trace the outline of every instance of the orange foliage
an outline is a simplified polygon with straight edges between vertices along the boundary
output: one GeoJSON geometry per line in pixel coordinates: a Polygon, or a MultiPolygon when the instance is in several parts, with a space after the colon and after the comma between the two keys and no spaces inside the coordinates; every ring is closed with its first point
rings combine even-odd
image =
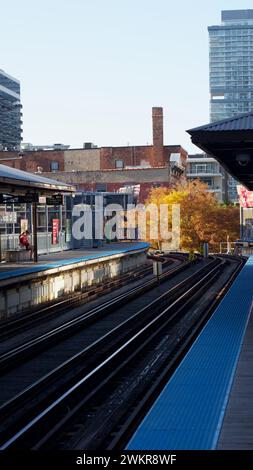
{"type": "Polygon", "coordinates": [[[169,220],[171,224],[171,210],[172,204],[180,204],[181,231],[180,238],[181,248],[186,250],[199,249],[201,242],[208,241],[211,249],[217,250],[219,242],[228,240],[233,241],[239,237],[240,224],[239,219],[239,206],[228,206],[220,205],[213,193],[206,191],[207,185],[199,180],[194,180],[179,184],[173,188],[155,188],[151,190],[146,203],[168,204],[169,209],[169,220]]]}

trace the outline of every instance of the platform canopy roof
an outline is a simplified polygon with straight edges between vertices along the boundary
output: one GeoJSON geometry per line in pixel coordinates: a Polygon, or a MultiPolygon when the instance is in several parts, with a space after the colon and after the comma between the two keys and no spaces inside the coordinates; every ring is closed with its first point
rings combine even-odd
{"type": "Polygon", "coordinates": [[[246,113],[230,118],[214,122],[188,130],[187,131],[191,136],[192,143],[202,149],[203,151],[212,156],[236,179],[250,190],[253,190],[253,113],[246,113]]]}
{"type": "Polygon", "coordinates": [[[75,191],[75,187],[55,180],[43,177],[39,174],[34,174],[13,168],[0,164],[0,193],[8,193],[20,195],[29,192],[35,192],[39,193],[43,195],[55,193],[70,193],[75,191]]]}

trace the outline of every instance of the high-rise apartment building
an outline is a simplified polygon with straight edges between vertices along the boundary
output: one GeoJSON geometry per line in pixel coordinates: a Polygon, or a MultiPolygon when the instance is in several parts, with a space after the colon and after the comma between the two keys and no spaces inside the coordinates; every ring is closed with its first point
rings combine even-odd
{"type": "MultiPolygon", "coordinates": [[[[212,26],[208,27],[210,43],[209,56],[210,100],[210,118],[211,122],[232,117],[239,114],[253,111],[253,9],[249,10],[230,10],[221,12],[221,25],[212,26]]],[[[233,201],[237,200],[236,182],[231,176],[227,175],[226,190],[229,200],[233,201]]]]}
{"type": "Polygon", "coordinates": [[[5,150],[19,150],[22,138],[22,130],[21,126],[22,122],[21,118],[22,116],[21,109],[22,107],[20,101],[20,82],[16,79],[7,74],[2,70],[0,70],[0,149],[5,150]]]}
{"type": "Polygon", "coordinates": [[[233,117],[234,115],[253,111],[253,10],[234,10],[230,11],[222,11],[221,16],[222,24],[218,26],[212,26],[208,27],[210,43],[210,117],[212,121],[233,117]]]}

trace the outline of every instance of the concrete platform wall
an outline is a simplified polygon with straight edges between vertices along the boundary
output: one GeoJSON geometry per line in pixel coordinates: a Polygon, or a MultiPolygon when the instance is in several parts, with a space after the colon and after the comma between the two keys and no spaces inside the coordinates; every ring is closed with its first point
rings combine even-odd
{"type": "Polygon", "coordinates": [[[10,318],[16,314],[35,306],[41,304],[58,299],[66,295],[79,290],[85,290],[85,286],[91,286],[97,284],[101,284],[105,281],[113,278],[147,263],[145,251],[140,251],[127,254],[113,255],[98,259],[91,260],[41,272],[36,274],[32,273],[9,280],[0,284],[0,320],[10,318]]]}

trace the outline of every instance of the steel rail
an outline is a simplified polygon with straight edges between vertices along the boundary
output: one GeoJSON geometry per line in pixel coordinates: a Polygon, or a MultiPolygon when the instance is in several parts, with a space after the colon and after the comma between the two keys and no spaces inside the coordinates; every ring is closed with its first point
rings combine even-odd
{"type": "MultiPolygon", "coordinates": [[[[43,350],[47,349],[50,345],[55,344],[72,335],[81,328],[84,328],[104,315],[110,313],[114,309],[118,308],[127,303],[131,300],[148,291],[157,285],[157,280],[152,278],[140,286],[134,287],[126,292],[122,293],[98,306],[70,320],[48,332],[33,339],[0,355],[0,377],[8,370],[23,362],[29,357],[43,350]]],[[[160,282],[163,282],[184,270],[185,268],[191,264],[184,264],[169,270],[160,276],[160,282]]],[[[208,269],[207,267],[218,262],[214,259],[207,265],[199,270],[201,272],[202,269],[208,269]]]]}
{"type": "MultiPolygon", "coordinates": [[[[209,283],[217,276],[225,263],[220,261],[215,263],[215,266],[209,267],[209,272],[203,274],[203,269],[201,278],[196,281],[196,275],[192,275],[193,284],[182,293],[168,306],[163,306],[161,312],[151,319],[147,317],[147,310],[151,311],[158,303],[154,301],[130,318],[126,320],[80,353],[84,364],[84,354],[91,356],[94,349],[99,350],[99,345],[110,344],[117,350],[109,350],[106,357],[102,357],[98,363],[91,370],[86,371],[86,375],[79,380],[54,401],[36,415],[12,436],[2,444],[1,449],[5,449],[26,441],[27,435],[33,439],[38,431],[38,426],[45,425],[45,419],[47,422],[47,427],[53,427],[49,434],[47,431],[47,439],[52,436],[52,432],[58,431],[61,426],[66,424],[66,421],[76,413],[88,398],[90,398],[115,371],[119,367],[121,368],[130,353],[130,357],[136,347],[138,350],[145,342],[148,338],[154,334],[164,326],[164,321],[167,323],[175,320],[185,305],[192,301],[193,297],[200,295],[209,283]],[[120,345],[115,339],[120,337],[120,332],[127,329],[129,333],[128,337],[124,339],[120,345]],[[84,385],[87,394],[81,401],[77,403],[77,394],[84,385]],[[146,320],[146,324],[139,325],[136,320],[141,314],[146,320]],[[66,414],[66,406],[70,407],[70,412],[66,414]],[[97,382],[94,389],[94,380],[97,382]],[[103,376],[101,380],[101,372],[103,376]]],[[[4,411],[4,407],[9,407],[9,411],[13,410],[13,405],[17,406],[21,406],[24,393],[17,396],[16,398],[0,408],[0,412],[4,411]]],[[[39,436],[40,446],[45,442],[44,437],[39,436]]],[[[70,361],[60,366],[63,370],[67,363],[69,368],[70,361]]],[[[39,389],[42,384],[41,380],[35,385],[39,389]]],[[[43,380],[48,380],[48,376],[43,378],[43,380]]],[[[24,392],[29,395],[29,390],[24,392]]],[[[8,434],[5,429],[5,436],[8,434]]]]}
{"type": "MultiPolygon", "coordinates": [[[[142,278],[152,272],[152,266],[146,266],[141,268],[137,268],[137,270],[126,273],[114,279],[111,279],[101,285],[101,284],[96,285],[91,288],[89,287],[84,290],[72,293],[62,299],[43,306],[39,308],[36,307],[22,312],[17,315],[17,318],[0,321],[0,340],[3,340],[10,337],[10,336],[22,331],[41,321],[44,321],[58,310],[62,313],[63,309],[65,311],[70,308],[76,307],[85,303],[92,298],[102,295],[111,291],[112,289],[119,288],[131,282],[142,278]]],[[[167,266],[174,262],[169,259],[162,265],[167,266]]],[[[183,260],[177,257],[174,257],[175,260],[183,262],[183,260]]]]}

